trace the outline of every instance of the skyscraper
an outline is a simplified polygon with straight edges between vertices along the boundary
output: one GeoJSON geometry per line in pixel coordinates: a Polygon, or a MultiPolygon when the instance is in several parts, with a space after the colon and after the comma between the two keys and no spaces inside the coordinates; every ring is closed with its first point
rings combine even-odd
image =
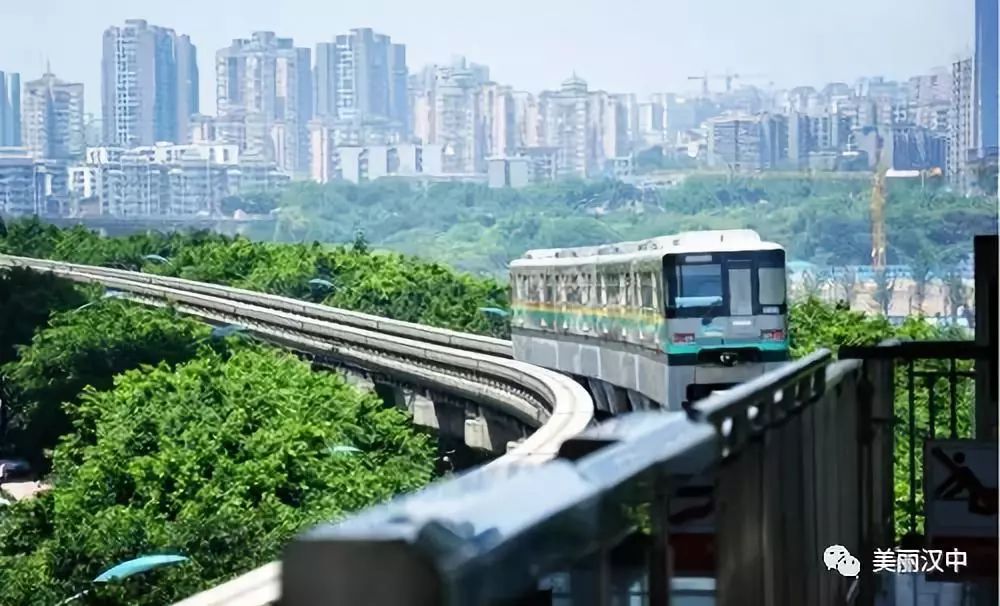
{"type": "Polygon", "coordinates": [[[261,154],[278,162],[280,167],[290,172],[306,173],[309,169],[309,141],[308,124],[313,114],[313,89],[311,63],[311,51],[307,48],[296,48],[291,38],[277,38],[274,32],[254,32],[249,39],[235,39],[229,47],[219,50],[216,55],[217,93],[217,106],[220,115],[243,114],[246,121],[246,149],[249,154],[261,154]]]}
{"type": "Polygon", "coordinates": [[[393,123],[403,135],[409,132],[410,115],[408,91],[408,74],[405,45],[392,43],[389,36],[379,34],[368,28],[360,28],[335,37],[334,42],[317,44],[316,82],[317,115],[325,118],[356,122],[384,121],[393,123]]]}
{"type": "Polygon", "coordinates": [[[175,45],[175,52],[177,76],[178,98],[176,109],[176,117],[177,123],[174,141],[178,143],[188,143],[191,120],[192,116],[199,113],[200,100],[199,72],[197,64],[197,51],[195,46],[187,35],[176,36],[175,45]]]}
{"type": "Polygon", "coordinates": [[[539,95],[543,145],[557,150],[557,161],[556,178],[578,177],[582,178],[595,173],[597,168],[593,164],[595,145],[588,141],[590,98],[586,82],[575,75],[563,82],[560,91],[545,91],[539,95]]]}
{"type": "Polygon", "coordinates": [[[105,142],[128,147],[153,144],[157,141],[184,142],[187,136],[187,123],[190,116],[198,112],[198,76],[195,47],[187,36],[178,36],[172,29],[149,25],[145,20],[127,20],[123,27],[113,26],[104,31],[102,69],[102,105],[104,138],[105,142]]]}
{"type": "Polygon", "coordinates": [[[333,43],[320,43],[316,45],[314,74],[313,78],[314,86],[314,113],[317,118],[337,118],[337,110],[336,86],[337,78],[337,45],[333,43]]]}
{"type": "Polygon", "coordinates": [[[82,83],[70,83],[59,80],[50,70],[39,79],[25,83],[23,101],[23,144],[31,155],[37,159],[69,160],[83,157],[86,145],[84,127],[84,88],[82,83]]]}
{"type": "Polygon", "coordinates": [[[388,115],[391,121],[398,122],[400,126],[400,132],[404,135],[408,135],[410,131],[409,122],[410,116],[408,86],[408,70],[406,60],[406,47],[402,44],[391,44],[389,48],[389,96],[388,115]]]}
{"type": "Polygon", "coordinates": [[[996,150],[998,143],[998,129],[1000,125],[998,121],[998,96],[1000,89],[998,55],[998,0],[976,0],[975,9],[975,38],[974,77],[977,130],[975,143],[980,157],[989,155],[988,150],[996,150]]]}
{"type": "Polygon", "coordinates": [[[17,147],[22,145],[21,132],[21,106],[20,75],[16,73],[5,73],[0,70],[0,147],[17,147]]]}
{"type": "Polygon", "coordinates": [[[444,157],[442,165],[445,172],[454,173],[471,173],[485,169],[485,138],[483,130],[483,107],[481,101],[481,87],[486,83],[480,78],[485,74],[480,70],[476,70],[474,64],[467,64],[464,58],[456,58],[452,66],[435,68],[433,88],[430,92],[431,129],[429,135],[430,143],[442,145],[444,157]]]}
{"type": "Polygon", "coordinates": [[[949,115],[948,134],[949,141],[946,168],[946,172],[954,187],[960,191],[967,191],[970,187],[973,179],[968,162],[969,152],[975,150],[975,135],[974,72],[973,59],[963,59],[952,64],[952,79],[951,110],[949,115]]]}

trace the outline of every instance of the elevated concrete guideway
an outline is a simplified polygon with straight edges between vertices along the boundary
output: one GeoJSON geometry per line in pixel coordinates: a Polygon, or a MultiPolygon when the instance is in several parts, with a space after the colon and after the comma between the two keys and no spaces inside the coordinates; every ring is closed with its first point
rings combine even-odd
{"type": "MultiPolygon", "coordinates": [[[[500,451],[502,455],[488,466],[497,477],[510,477],[556,456],[560,443],[586,428],[593,420],[593,403],[585,389],[573,380],[554,372],[510,359],[509,342],[310,304],[283,297],[136,272],[43,260],[0,255],[0,265],[48,272],[80,282],[100,283],[146,305],[168,305],[211,323],[242,325],[249,333],[296,351],[319,365],[349,368],[368,377],[391,400],[407,399],[405,393],[394,390],[404,386],[431,396],[432,406],[417,404],[413,408],[418,420],[459,433],[474,446],[500,451]],[[521,439],[510,442],[515,426],[521,439]],[[470,418],[469,411],[484,413],[470,418]]],[[[279,591],[277,563],[253,571],[190,601],[196,604],[270,604],[279,591]]]]}

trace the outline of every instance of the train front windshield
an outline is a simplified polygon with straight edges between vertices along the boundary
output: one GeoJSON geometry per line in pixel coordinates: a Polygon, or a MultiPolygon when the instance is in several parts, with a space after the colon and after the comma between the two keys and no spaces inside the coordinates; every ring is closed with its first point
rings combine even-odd
{"type": "Polygon", "coordinates": [[[780,315],[786,313],[785,251],[779,250],[665,255],[664,263],[667,309],[667,316],[677,318],[718,316],[780,315]]]}

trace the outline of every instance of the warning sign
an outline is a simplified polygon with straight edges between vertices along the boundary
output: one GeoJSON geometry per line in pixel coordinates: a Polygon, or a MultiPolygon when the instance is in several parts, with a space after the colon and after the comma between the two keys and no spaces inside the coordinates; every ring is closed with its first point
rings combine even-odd
{"type": "Polygon", "coordinates": [[[974,537],[991,538],[995,541],[997,537],[998,519],[998,452],[997,443],[968,440],[936,440],[925,443],[925,489],[926,531],[931,538],[974,537]]]}

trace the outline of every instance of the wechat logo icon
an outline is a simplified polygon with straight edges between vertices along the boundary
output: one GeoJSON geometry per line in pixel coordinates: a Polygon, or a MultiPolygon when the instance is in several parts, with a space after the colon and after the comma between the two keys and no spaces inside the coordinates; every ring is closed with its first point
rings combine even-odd
{"type": "Polygon", "coordinates": [[[857,577],[860,572],[860,561],[856,558],[842,545],[832,545],[825,550],[823,554],[823,560],[828,570],[835,570],[844,577],[857,577]]]}

